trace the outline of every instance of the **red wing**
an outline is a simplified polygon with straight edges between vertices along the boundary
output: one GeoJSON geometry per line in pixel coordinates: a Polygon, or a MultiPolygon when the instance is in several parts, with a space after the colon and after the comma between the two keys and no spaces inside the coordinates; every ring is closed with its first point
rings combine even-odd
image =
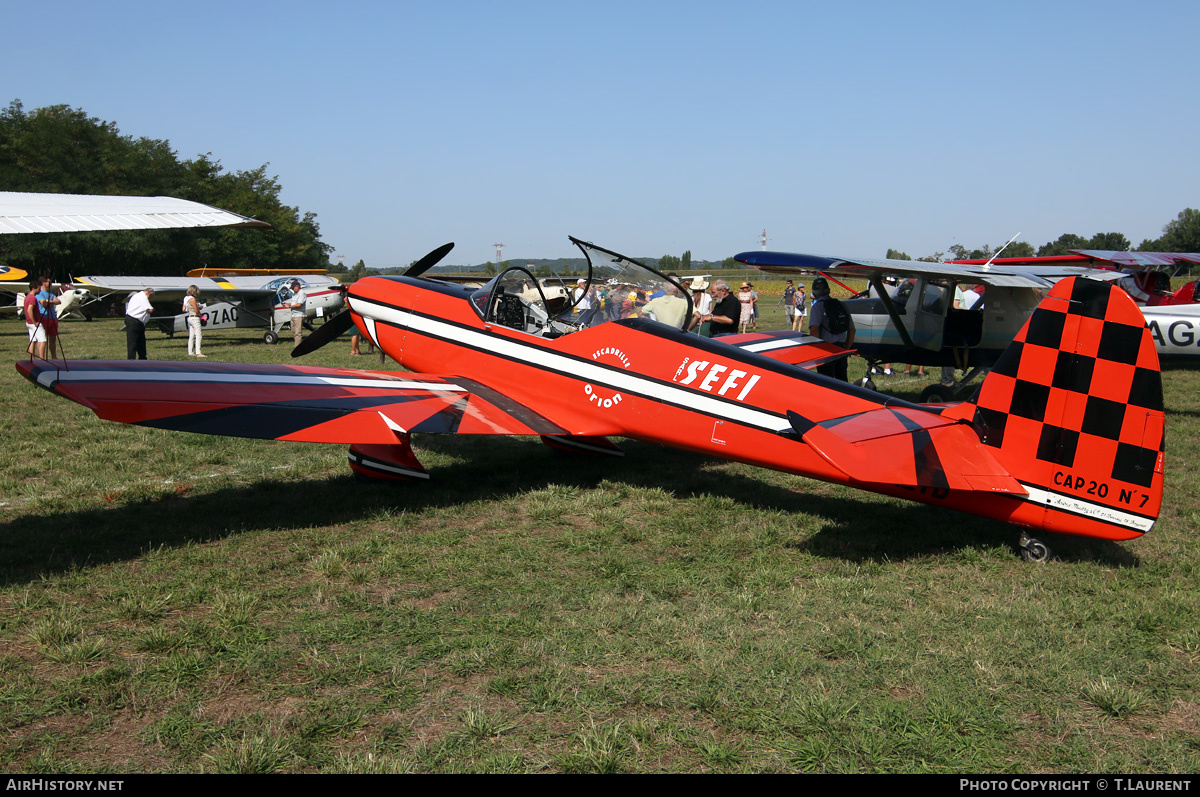
{"type": "Polygon", "coordinates": [[[475,381],[455,377],[278,365],[133,361],[17,362],[18,370],[36,384],[90,408],[102,419],[172,430],[252,438],[327,443],[394,444],[398,433],[561,435],[567,431],[528,408],[475,381]]]}
{"type": "Polygon", "coordinates": [[[827,363],[849,356],[854,352],[800,332],[788,331],[776,331],[721,336],[718,340],[742,349],[810,370],[827,363]]]}
{"type": "Polygon", "coordinates": [[[814,424],[793,413],[788,414],[794,429],[813,450],[848,476],[860,482],[894,484],[903,486],[1025,494],[1026,490],[983,448],[973,427],[933,413],[896,408],[882,408],[814,424]]]}

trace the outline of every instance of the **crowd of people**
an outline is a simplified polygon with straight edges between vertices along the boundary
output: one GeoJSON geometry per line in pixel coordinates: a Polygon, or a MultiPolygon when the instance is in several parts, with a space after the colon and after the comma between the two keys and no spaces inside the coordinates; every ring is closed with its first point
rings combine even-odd
{"type": "MultiPolygon", "coordinates": [[[[628,284],[604,284],[589,286],[587,280],[579,279],[571,295],[581,327],[600,322],[642,316],[707,337],[756,331],[759,319],[759,296],[752,283],[744,280],[736,293],[724,278],[709,283],[704,277],[682,278],[670,273],[660,289],[653,292],[628,284]],[[677,285],[692,293],[692,317],[687,319],[687,303],[677,285]]],[[[853,347],[855,332],[852,317],[843,310],[831,296],[826,278],[813,279],[811,297],[804,284],[788,280],[776,306],[784,307],[787,329],[801,333],[807,317],[808,334],[848,349],[853,347]]],[[[58,297],[53,293],[49,277],[35,278],[22,304],[29,336],[28,353],[37,357],[55,359],[58,355],[58,297]]],[[[149,287],[131,294],[125,306],[127,359],[147,359],[146,325],[153,311],[154,288],[149,287]]],[[[188,329],[188,357],[202,358],[202,313],[206,306],[200,302],[200,289],[192,284],[181,302],[188,329]]],[[[282,306],[289,312],[294,345],[300,345],[307,297],[302,284],[296,280],[282,306]]],[[[818,372],[846,380],[846,358],[818,368],[818,372]]],[[[360,355],[363,339],[356,328],[351,338],[351,355],[360,355]]],[[[365,338],[370,353],[375,352],[375,341],[365,338]]]]}

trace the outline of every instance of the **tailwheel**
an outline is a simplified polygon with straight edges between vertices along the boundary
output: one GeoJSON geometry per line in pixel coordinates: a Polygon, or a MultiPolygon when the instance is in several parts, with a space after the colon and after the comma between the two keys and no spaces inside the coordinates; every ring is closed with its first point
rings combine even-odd
{"type": "Polygon", "coordinates": [[[1040,563],[1049,561],[1053,555],[1051,549],[1042,541],[1024,534],[1022,534],[1018,542],[1021,552],[1022,557],[1027,561],[1040,563]]]}

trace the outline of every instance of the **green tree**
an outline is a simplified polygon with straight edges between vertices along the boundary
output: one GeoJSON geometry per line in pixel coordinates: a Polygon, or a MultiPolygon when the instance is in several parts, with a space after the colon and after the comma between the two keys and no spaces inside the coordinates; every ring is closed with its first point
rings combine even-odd
{"type": "Polygon", "coordinates": [[[1145,251],[1182,252],[1200,252],[1200,211],[1188,208],[1179,213],[1177,217],[1164,226],[1162,238],[1154,240],[1145,240],[1137,249],[1145,251]]]}
{"type": "Polygon", "coordinates": [[[1105,233],[1098,233],[1088,242],[1087,249],[1115,251],[1128,251],[1131,246],[1129,241],[1124,234],[1117,232],[1109,232],[1105,233]]]}
{"type": "Polygon", "coordinates": [[[1088,240],[1074,234],[1064,234],[1055,241],[1043,245],[1037,250],[1036,255],[1040,257],[1049,256],[1065,255],[1070,253],[1070,250],[1090,248],[1088,240]]]}
{"type": "Polygon", "coordinates": [[[889,248],[886,255],[886,259],[903,260],[911,260],[912,258],[907,254],[901,251],[889,248]]]}
{"type": "Polygon", "coordinates": [[[679,270],[681,261],[679,257],[667,254],[660,257],[657,262],[657,270],[664,272],[672,270],[679,270]]]}
{"type": "Polygon", "coordinates": [[[686,250],[679,259],[680,261],[678,266],[679,270],[691,270],[692,255],[690,250],[686,250]]]}
{"type": "Polygon", "coordinates": [[[345,283],[350,283],[368,276],[375,276],[379,274],[378,270],[368,268],[365,264],[364,260],[360,259],[355,264],[348,272],[346,277],[341,281],[345,283]]]}
{"type": "Polygon", "coordinates": [[[6,190],[59,193],[166,195],[202,202],[272,223],[271,230],[205,229],[127,231],[5,236],[0,241],[0,260],[63,280],[73,274],[103,274],[180,275],[190,269],[206,265],[271,268],[326,268],[330,249],[321,241],[315,215],[282,204],[278,178],[266,175],[266,165],[249,171],[227,172],[208,154],[181,162],[167,141],[121,135],[116,124],[88,116],[83,110],[61,105],[26,112],[18,99],[0,113],[0,183],[6,190]]]}
{"type": "Polygon", "coordinates": [[[1031,243],[1023,241],[1016,241],[1011,243],[1001,252],[1000,257],[1005,258],[1030,257],[1035,256],[1035,249],[1031,243]]]}

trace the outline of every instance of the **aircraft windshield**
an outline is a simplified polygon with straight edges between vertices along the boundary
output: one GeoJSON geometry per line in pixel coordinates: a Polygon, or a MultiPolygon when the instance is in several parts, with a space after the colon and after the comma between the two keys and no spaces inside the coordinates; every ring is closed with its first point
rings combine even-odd
{"type": "Polygon", "coordinates": [[[290,300],[294,292],[291,286],[294,281],[300,283],[302,290],[307,290],[308,286],[305,281],[295,277],[286,277],[269,282],[264,288],[276,292],[276,303],[285,303],[290,300]]]}
{"type": "Polygon", "coordinates": [[[525,268],[513,267],[494,278],[472,294],[472,302],[484,320],[544,337],[556,337],[606,322],[629,318],[648,318],[684,330],[693,315],[690,295],[677,283],[639,262],[571,237],[588,261],[588,276],[576,280],[536,279],[525,268]]]}
{"type": "Polygon", "coordinates": [[[625,318],[649,318],[684,330],[692,317],[692,304],[689,292],[679,284],[638,261],[572,237],[572,242],[582,251],[589,264],[589,278],[585,284],[577,285],[574,306],[568,311],[573,319],[584,319],[584,326],[625,318]]]}

